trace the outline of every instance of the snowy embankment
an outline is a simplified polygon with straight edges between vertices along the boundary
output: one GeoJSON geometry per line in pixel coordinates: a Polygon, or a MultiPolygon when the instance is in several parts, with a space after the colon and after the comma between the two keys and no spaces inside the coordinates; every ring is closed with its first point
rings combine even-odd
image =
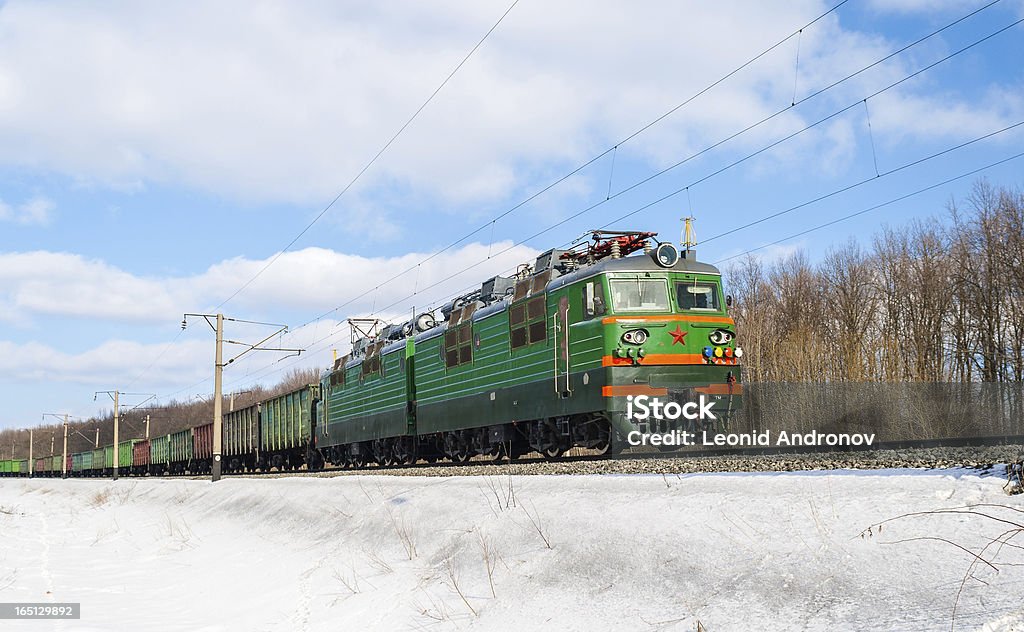
{"type": "MultiPolygon", "coordinates": [[[[1000,477],[981,477],[966,471],[881,471],[637,476],[542,476],[437,478],[354,476],[330,478],[230,479],[220,482],[123,479],[117,482],[0,479],[0,602],[82,602],[80,622],[1,622],[2,630],[455,630],[694,630],[699,619],[709,632],[743,630],[948,630],[954,602],[972,557],[951,543],[975,549],[1012,527],[968,512],[900,518],[861,536],[868,527],[905,514],[988,502],[1021,509],[1022,497],[1005,497],[1000,477]]],[[[980,566],[962,587],[956,630],[1015,630],[1024,628],[1024,568],[980,566]]],[[[1023,562],[1022,548],[1001,548],[996,562],[1023,562]]],[[[1021,522],[1013,510],[980,506],[977,510],[1021,522]]]]}

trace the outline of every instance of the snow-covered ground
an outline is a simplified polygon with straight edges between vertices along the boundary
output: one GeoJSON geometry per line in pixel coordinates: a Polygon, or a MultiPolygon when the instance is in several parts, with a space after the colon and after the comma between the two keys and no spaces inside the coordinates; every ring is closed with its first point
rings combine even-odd
{"type": "MultiPolygon", "coordinates": [[[[435,478],[368,476],[326,478],[228,479],[221,482],[122,479],[118,482],[0,479],[0,602],[82,602],[81,621],[0,622],[0,630],[204,630],[208,631],[313,630],[695,630],[699,619],[708,632],[778,630],[949,630],[951,612],[962,583],[955,630],[1024,631],[1024,567],[1001,566],[998,573],[983,564],[964,582],[972,557],[956,545],[976,550],[1013,526],[975,513],[1024,523],[1022,496],[1005,497],[999,476],[981,477],[966,471],[927,472],[893,470],[667,476],[528,476],[435,478]],[[912,516],[877,525],[904,514],[992,503],[1012,508],[978,506],[973,512],[912,516]]],[[[1024,563],[1024,550],[1010,543],[999,550],[995,563],[1024,563]]]]}

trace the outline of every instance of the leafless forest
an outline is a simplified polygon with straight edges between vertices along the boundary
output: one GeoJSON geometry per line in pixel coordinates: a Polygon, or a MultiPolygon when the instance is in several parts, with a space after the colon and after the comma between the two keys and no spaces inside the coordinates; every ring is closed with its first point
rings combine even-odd
{"type": "MultiPolygon", "coordinates": [[[[732,309],[743,350],[744,411],[736,430],[785,429],[791,431],[876,431],[880,440],[988,434],[1022,434],[1024,366],[1024,193],[980,181],[966,200],[951,202],[943,212],[905,226],[880,228],[865,245],[855,240],[834,247],[816,265],[801,251],[769,265],[752,256],[725,269],[727,287],[734,299],[732,309]]],[[[211,401],[173,401],[157,408],[134,410],[121,417],[121,438],[144,437],[146,415],[150,416],[150,435],[158,436],[212,419],[211,401]]],[[[112,413],[71,424],[68,449],[71,453],[92,448],[98,427],[101,445],[112,442],[112,413]]],[[[318,381],[319,370],[292,371],[274,388],[255,387],[235,398],[236,408],[318,381]]],[[[28,456],[28,433],[7,429],[0,433],[0,455],[28,456]]],[[[59,423],[36,427],[34,454],[50,455],[51,438],[59,452],[63,430],[59,423]]]]}
{"type": "Polygon", "coordinates": [[[944,213],[900,227],[882,227],[866,245],[853,240],[831,249],[816,265],[800,252],[769,265],[751,257],[726,269],[726,283],[735,300],[732,311],[744,350],[744,379],[748,388],[747,414],[752,428],[779,427],[822,430],[824,426],[875,428],[891,439],[982,434],[1021,434],[1021,385],[1024,378],[1024,194],[980,181],[964,201],[951,202],[944,213]]]}

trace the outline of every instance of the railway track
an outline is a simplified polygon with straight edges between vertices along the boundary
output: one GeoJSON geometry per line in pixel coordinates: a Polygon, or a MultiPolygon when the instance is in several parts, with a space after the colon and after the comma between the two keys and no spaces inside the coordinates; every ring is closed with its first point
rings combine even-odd
{"type": "Polygon", "coordinates": [[[325,477],[343,475],[377,473],[392,475],[443,476],[508,474],[626,474],[631,473],[676,474],[703,472],[748,471],[792,471],[820,469],[940,468],[959,467],[986,469],[1017,460],[1024,451],[1024,434],[992,437],[933,440],[911,440],[878,443],[872,446],[814,447],[755,447],[708,449],[662,452],[658,451],[628,452],[605,456],[582,453],[571,454],[555,459],[530,457],[509,461],[474,460],[464,463],[417,463],[409,465],[369,465],[359,468],[330,468],[313,473],[305,470],[258,472],[234,475],[255,477],[308,476],[325,477]]]}
{"type": "MultiPolygon", "coordinates": [[[[353,468],[328,468],[316,471],[303,469],[280,471],[259,471],[224,475],[232,477],[280,477],[303,476],[324,477],[376,473],[390,475],[445,476],[524,474],[584,475],[589,474],[682,474],[703,472],[796,471],[822,469],[941,468],[964,467],[985,470],[997,465],[1020,461],[1024,453],[1024,435],[1003,435],[999,436],[883,442],[868,446],[780,446],[721,448],[693,448],[673,451],[633,450],[611,455],[600,455],[577,449],[555,460],[533,455],[511,461],[494,461],[485,457],[478,457],[465,463],[447,462],[432,463],[422,462],[406,465],[369,465],[353,468]]],[[[190,474],[147,476],[151,478],[177,478],[206,479],[210,474],[190,474]]]]}

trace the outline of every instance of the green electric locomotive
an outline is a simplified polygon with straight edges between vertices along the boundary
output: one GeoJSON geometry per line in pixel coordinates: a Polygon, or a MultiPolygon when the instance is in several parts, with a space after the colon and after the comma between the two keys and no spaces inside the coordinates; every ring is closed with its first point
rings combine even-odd
{"type": "Polygon", "coordinates": [[[652,433],[716,432],[724,430],[741,405],[740,348],[722,289],[720,271],[696,260],[693,249],[680,253],[670,242],[656,244],[655,233],[594,231],[593,239],[569,250],[548,250],[514,277],[493,277],[480,290],[446,304],[437,323],[432,313],[380,330],[355,322],[352,353],[337,360],[323,376],[317,408],[316,445],[326,461],[340,465],[407,463],[420,459],[465,461],[477,455],[514,458],[532,450],[553,458],[576,446],[604,453],[643,443],[652,433]]]}

